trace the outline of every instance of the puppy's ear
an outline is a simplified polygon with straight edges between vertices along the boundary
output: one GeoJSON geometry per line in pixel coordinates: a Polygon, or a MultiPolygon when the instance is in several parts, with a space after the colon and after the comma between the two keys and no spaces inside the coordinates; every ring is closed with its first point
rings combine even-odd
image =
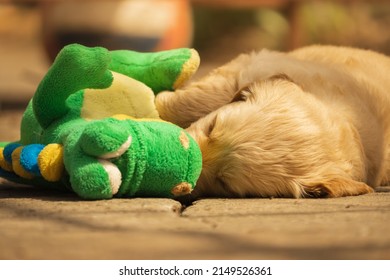
{"type": "MultiPolygon", "coordinates": [[[[238,90],[235,94],[233,98],[230,103],[238,102],[242,101],[246,101],[252,93],[251,87],[257,82],[253,82],[253,83],[247,85],[238,90]]],[[[285,80],[289,81],[290,82],[295,83],[289,76],[283,73],[278,73],[280,74],[276,74],[264,80],[263,81],[285,80]]]]}
{"type": "Polygon", "coordinates": [[[305,87],[300,83],[292,79],[291,77],[284,73],[282,73],[274,75],[270,77],[265,81],[272,81],[270,82],[277,81],[286,81],[294,84],[303,90],[305,90],[305,87]]]}
{"type": "Polygon", "coordinates": [[[344,178],[339,178],[337,179],[332,179],[326,182],[317,184],[312,186],[305,186],[304,189],[305,192],[304,197],[321,198],[333,198],[338,197],[360,195],[374,192],[374,190],[370,187],[364,183],[344,178]]]}

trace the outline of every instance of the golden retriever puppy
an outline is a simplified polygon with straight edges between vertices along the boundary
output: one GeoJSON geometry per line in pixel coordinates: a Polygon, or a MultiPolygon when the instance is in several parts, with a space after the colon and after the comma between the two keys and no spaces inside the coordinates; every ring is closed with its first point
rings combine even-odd
{"type": "Polygon", "coordinates": [[[336,197],[368,193],[381,184],[386,184],[390,176],[390,58],[375,52],[342,47],[322,46],[311,46],[288,53],[283,53],[264,50],[260,52],[242,55],[231,62],[217,69],[202,79],[174,92],[163,92],[155,99],[162,118],[186,128],[200,146],[203,156],[203,169],[193,194],[195,198],[208,196],[225,197],[336,197]]]}

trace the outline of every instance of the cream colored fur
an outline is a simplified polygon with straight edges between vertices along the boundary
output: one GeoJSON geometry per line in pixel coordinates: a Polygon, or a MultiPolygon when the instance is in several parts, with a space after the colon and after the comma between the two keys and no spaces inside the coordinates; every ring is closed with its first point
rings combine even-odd
{"type": "Polygon", "coordinates": [[[157,96],[157,107],[162,118],[187,128],[188,132],[195,138],[201,148],[203,156],[203,171],[194,192],[195,197],[215,196],[220,197],[335,197],[368,193],[381,184],[387,184],[390,177],[390,58],[371,51],[340,47],[324,46],[311,46],[288,53],[282,53],[265,50],[255,53],[241,55],[231,62],[217,69],[202,79],[174,92],[164,92],[157,96]]]}

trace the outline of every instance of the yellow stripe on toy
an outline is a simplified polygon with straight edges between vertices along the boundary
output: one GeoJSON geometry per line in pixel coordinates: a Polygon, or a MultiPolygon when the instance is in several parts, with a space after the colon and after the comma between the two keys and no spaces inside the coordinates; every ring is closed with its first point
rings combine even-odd
{"type": "Polygon", "coordinates": [[[21,145],[20,147],[16,148],[12,153],[12,167],[14,172],[21,177],[26,179],[30,179],[34,178],[34,175],[24,169],[22,165],[20,163],[20,155],[23,148],[21,145]]]}
{"type": "Polygon", "coordinates": [[[1,168],[6,171],[11,172],[13,171],[12,166],[12,164],[5,160],[3,152],[4,148],[2,146],[0,149],[0,168],[1,168]]]}
{"type": "Polygon", "coordinates": [[[196,71],[198,68],[200,64],[200,58],[198,53],[195,49],[191,49],[191,56],[189,60],[183,65],[181,73],[177,79],[176,80],[173,86],[173,89],[177,89],[181,87],[196,71]]]}
{"type": "Polygon", "coordinates": [[[168,123],[168,122],[161,119],[149,118],[137,118],[124,114],[116,114],[112,116],[111,117],[118,120],[133,120],[139,122],[163,122],[168,123]]]}
{"type": "Polygon", "coordinates": [[[64,171],[63,154],[63,149],[62,145],[58,144],[49,144],[39,153],[38,160],[38,164],[41,174],[45,180],[51,182],[55,182],[60,180],[62,176],[64,171]]]}
{"type": "Polygon", "coordinates": [[[136,120],[135,118],[125,114],[116,114],[112,116],[111,117],[118,120],[136,120]]]}

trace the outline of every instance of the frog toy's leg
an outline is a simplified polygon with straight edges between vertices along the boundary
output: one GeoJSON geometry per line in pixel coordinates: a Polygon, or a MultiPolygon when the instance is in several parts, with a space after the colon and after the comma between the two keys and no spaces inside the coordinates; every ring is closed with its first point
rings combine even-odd
{"type": "Polygon", "coordinates": [[[150,53],[143,53],[126,50],[121,50],[111,51],[111,55],[112,59],[110,64],[109,69],[135,79],[142,82],[151,88],[154,92],[156,94],[164,90],[173,90],[178,88],[184,84],[198,69],[200,62],[199,54],[194,49],[183,48],[177,49],[150,53]]]}
{"type": "Polygon", "coordinates": [[[75,131],[68,136],[64,145],[64,163],[70,177],[70,181],[73,191],[83,198],[90,199],[105,199],[113,197],[118,191],[122,181],[122,175],[118,168],[109,160],[120,156],[126,151],[132,143],[130,133],[126,127],[116,120],[106,119],[102,120],[94,121],[89,122],[81,132],[75,131]]]}
{"type": "Polygon", "coordinates": [[[100,47],[92,48],[85,47],[77,44],[73,44],[65,47],[61,50],[53,64],[39,85],[33,99],[32,103],[34,114],[38,122],[43,129],[47,128],[54,121],[60,119],[67,113],[68,109],[66,105],[66,100],[69,95],[83,89],[90,88],[106,88],[110,86],[113,80],[112,73],[108,69],[111,58],[108,50],[100,47]]]}
{"type": "MultiPolygon", "coordinates": [[[[69,174],[71,187],[74,192],[85,199],[101,199],[110,198],[117,193],[122,182],[122,172],[110,160],[120,157],[132,144],[131,134],[128,127],[124,123],[114,119],[105,119],[98,121],[91,121],[80,128],[72,131],[65,139],[64,146],[52,143],[47,145],[37,144],[22,145],[18,142],[0,143],[0,176],[18,183],[33,184],[44,184],[50,186],[59,187],[63,185],[58,183],[66,170],[69,174]]],[[[129,170],[135,168],[136,160],[122,164],[123,169],[129,170]]],[[[134,174],[130,171],[125,174],[134,174]]],[[[143,152],[138,151],[138,155],[143,152]]]]}

